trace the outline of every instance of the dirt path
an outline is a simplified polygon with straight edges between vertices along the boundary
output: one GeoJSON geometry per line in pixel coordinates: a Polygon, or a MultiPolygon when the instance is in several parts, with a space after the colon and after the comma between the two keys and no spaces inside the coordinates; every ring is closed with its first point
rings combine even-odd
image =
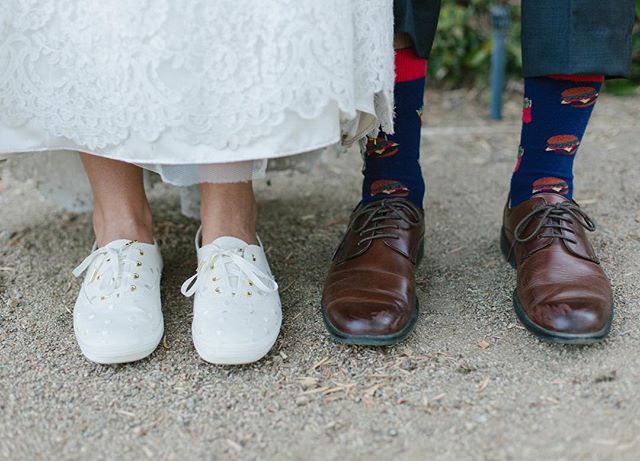
{"type": "Polygon", "coordinates": [[[463,92],[433,95],[425,135],[423,162],[428,182],[426,259],[419,271],[421,314],[416,333],[402,345],[387,350],[338,346],[327,337],[319,313],[319,299],[327,264],[358,194],[359,164],[357,156],[330,160],[311,175],[279,175],[258,186],[262,224],[260,232],[281,285],[285,316],[283,332],[273,352],[259,364],[242,367],[213,367],[198,360],[190,342],[190,301],[179,295],[179,286],[195,267],[191,240],[197,224],[179,216],[176,192],[158,184],[151,194],[165,259],[164,302],[167,336],[162,346],[148,359],[135,364],[111,367],[93,365],[82,359],[73,337],[71,311],[78,286],[69,271],[85,256],[91,244],[90,216],[59,213],[32,191],[32,184],[0,183],[0,459],[100,459],[385,460],[389,459],[522,460],[635,460],[640,450],[640,188],[640,98],[602,98],[577,162],[577,199],[601,225],[593,240],[615,287],[616,321],[609,340],[593,347],[563,347],[540,343],[520,327],[510,304],[515,274],[501,259],[497,243],[500,215],[516,153],[518,131],[516,98],[508,106],[509,121],[496,125],[478,118],[478,104],[469,103],[463,92]]]}

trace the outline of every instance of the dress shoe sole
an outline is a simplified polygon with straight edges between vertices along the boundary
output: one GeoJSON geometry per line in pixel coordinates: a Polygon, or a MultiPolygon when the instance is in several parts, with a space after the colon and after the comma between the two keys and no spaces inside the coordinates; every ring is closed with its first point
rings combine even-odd
{"type": "MultiPolygon", "coordinates": [[[[520,301],[516,288],[513,293],[513,303],[516,314],[523,325],[532,333],[540,339],[547,342],[565,344],[585,345],[597,343],[603,341],[609,333],[612,324],[612,320],[601,330],[596,332],[584,334],[578,334],[562,333],[551,331],[539,326],[529,319],[520,301]]],[[[511,245],[508,240],[505,233],[504,228],[501,228],[500,247],[503,255],[507,262],[515,269],[516,265],[515,255],[511,250],[511,245]]]]}
{"type": "Polygon", "coordinates": [[[413,310],[409,323],[401,330],[395,333],[388,335],[351,335],[340,331],[330,322],[325,313],[325,308],[322,309],[322,315],[326,328],[336,342],[343,344],[367,346],[388,346],[398,344],[408,337],[412,333],[416,326],[419,314],[419,303],[416,299],[416,304],[413,310]]]}

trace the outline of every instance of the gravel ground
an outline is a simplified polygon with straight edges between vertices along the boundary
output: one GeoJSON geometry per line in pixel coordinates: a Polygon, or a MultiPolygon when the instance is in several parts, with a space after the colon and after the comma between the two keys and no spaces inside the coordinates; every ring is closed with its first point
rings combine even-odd
{"type": "Polygon", "coordinates": [[[405,343],[385,350],[335,345],[325,331],[319,313],[319,299],[327,266],[359,192],[359,161],[357,155],[331,159],[308,176],[280,174],[256,186],[261,206],[261,234],[281,285],[285,319],[282,333],[273,351],[261,363],[240,367],[215,367],[198,360],[190,339],[191,302],[179,294],[180,285],[196,265],[191,241],[197,224],[179,215],[177,193],[158,183],[150,193],[165,261],[163,297],[167,337],[152,357],[132,365],[100,366],[85,362],[74,341],[71,312],[79,284],[69,272],[88,252],[92,242],[89,214],[60,213],[33,191],[33,184],[17,184],[7,177],[0,184],[0,459],[204,459],[223,460],[310,459],[636,460],[640,451],[640,303],[640,208],[639,203],[640,97],[621,99],[603,96],[577,162],[577,200],[601,223],[593,241],[613,282],[617,312],[614,327],[607,342],[587,348],[542,344],[521,328],[510,304],[515,274],[501,258],[497,241],[501,212],[517,148],[519,96],[512,97],[507,106],[507,121],[497,124],[482,119],[480,99],[466,92],[431,94],[424,136],[423,164],[428,182],[426,258],[418,273],[421,314],[416,332],[405,343]]]}

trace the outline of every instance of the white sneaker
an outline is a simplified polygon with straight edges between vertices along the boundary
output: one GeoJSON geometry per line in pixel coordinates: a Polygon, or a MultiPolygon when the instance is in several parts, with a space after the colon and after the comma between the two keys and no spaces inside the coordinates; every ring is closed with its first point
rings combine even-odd
{"type": "Polygon", "coordinates": [[[282,320],[282,313],[277,283],[273,279],[262,245],[251,245],[235,237],[220,237],[210,244],[200,247],[201,229],[196,236],[196,246],[198,258],[198,272],[184,283],[181,290],[186,297],[195,294],[192,330],[194,345],[202,360],[215,364],[242,364],[257,361],[266,355],[274,344],[279,334],[282,320]]]}
{"type": "Polygon", "coordinates": [[[72,272],[77,277],[87,270],[74,310],[74,329],[78,344],[84,355],[91,361],[104,364],[132,362],[148,356],[156,349],[162,338],[164,329],[160,297],[160,282],[163,264],[158,244],[149,244],[126,240],[117,240],[95,250],[72,272]]]}

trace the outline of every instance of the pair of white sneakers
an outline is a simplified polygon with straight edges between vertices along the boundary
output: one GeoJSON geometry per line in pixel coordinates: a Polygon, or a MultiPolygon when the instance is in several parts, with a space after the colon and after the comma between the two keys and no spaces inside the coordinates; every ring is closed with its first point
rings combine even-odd
{"type": "MultiPolygon", "coordinates": [[[[188,297],[194,295],[194,312],[192,330],[194,346],[202,359],[213,364],[242,364],[257,361],[268,353],[278,337],[282,320],[282,310],[277,285],[270,270],[262,244],[252,245],[233,237],[220,237],[208,245],[200,246],[201,234],[200,229],[196,235],[198,266],[197,272],[183,284],[181,292],[188,297]]],[[[126,240],[116,240],[92,252],[73,272],[77,276],[86,273],[74,310],[74,331],[83,354],[91,361],[104,364],[132,362],[148,356],[156,349],[163,337],[164,329],[160,292],[160,285],[163,262],[158,245],[126,240]]]]}

